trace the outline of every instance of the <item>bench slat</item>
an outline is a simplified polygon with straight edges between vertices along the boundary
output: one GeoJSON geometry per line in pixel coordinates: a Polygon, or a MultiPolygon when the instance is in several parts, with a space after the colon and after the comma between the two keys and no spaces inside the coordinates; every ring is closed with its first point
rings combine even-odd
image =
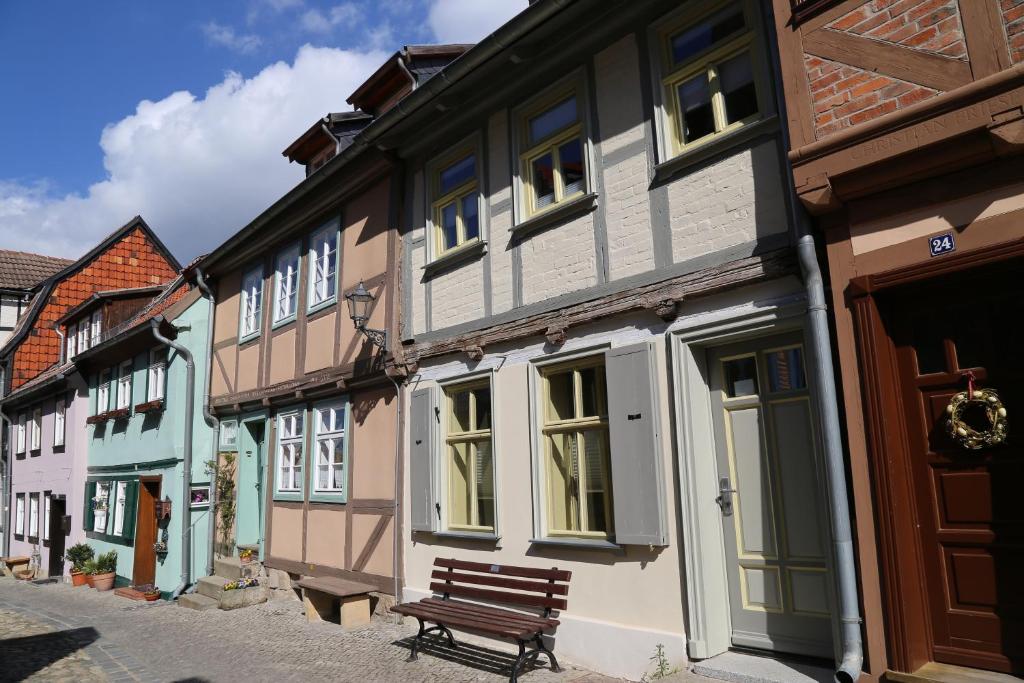
{"type": "Polygon", "coordinates": [[[517,627],[496,624],[480,618],[475,618],[470,615],[445,612],[419,603],[412,603],[393,607],[391,611],[419,618],[436,623],[459,626],[510,638],[527,638],[538,632],[539,628],[517,627]]]}
{"type": "Polygon", "coordinates": [[[508,604],[517,604],[565,610],[567,603],[565,599],[528,594],[469,587],[456,584],[449,584],[438,582],[431,582],[430,589],[435,592],[458,596],[488,600],[508,604]]]}
{"type": "Polygon", "coordinates": [[[441,558],[436,558],[434,565],[442,567],[477,572],[492,575],[496,574],[517,577],[568,582],[571,577],[571,570],[546,569],[505,565],[500,565],[441,558]]]}
{"type": "Polygon", "coordinates": [[[448,581],[509,588],[546,594],[550,593],[560,595],[566,595],[568,591],[568,586],[564,584],[528,581],[497,576],[463,573],[449,569],[447,570],[432,570],[432,578],[448,581]]]}
{"type": "Polygon", "coordinates": [[[477,614],[488,619],[513,619],[550,629],[558,625],[559,621],[551,617],[545,617],[515,612],[495,607],[455,600],[444,600],[440,598],[431,597],[422,599],[420,603],[442,606],[467,612],[477,614]]]}
{"type": "Polygon", "coordinates": [[[516,618],[516,615],[506,616],[491,614],[465,609],[452,601],[424,602],[418,603],[427,610],[442,615],[456,615],[494,625],[496,628],[501,627],[519,630],[535,630],[549,628],[548,624],[531,620],[516,618]]]}

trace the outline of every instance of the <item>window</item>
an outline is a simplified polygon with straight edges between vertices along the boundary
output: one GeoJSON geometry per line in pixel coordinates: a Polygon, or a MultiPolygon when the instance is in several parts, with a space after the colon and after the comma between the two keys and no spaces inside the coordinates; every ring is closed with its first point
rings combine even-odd
{"type": "Polygon", "coordinates": [[[25,413],[21,413],[18,418],[18,422],[16,428],[16,453],[24,453],[26,448],[26,425],[27,417],[25,413]]]}
{"type": "Polygon", "coordinates": [[[92,531],[96,532],[105,533],[107,528],[108,511],[111,487],[110,482],[97,482],[95,486],[95,496],[93,500],[93,526],[92,531]]]}
{"type": "Polygon", "coordinates": [[[310,308],[329,303],[337,300],[337,264],[338,246],[340,234],[338,227],[332,222],[312,235],[310,242],[309,265],[310,263],[309,295],[308,299],[310,308]]]}
{"type": "Polygon", "coordinates": [[[31,450],[38,451],[41,446],[41,435],[42,413],[41,408],[37,408],[33,409],[31,427],[31,450]]]}
{"type": "Polygon", "coordinates": [[[462,245],[477,241],[480,237],[479,196],[476,154],[463,152],[438,165],[433,177],[432,196],[436,198],[432,204],[432,218],[435,236],[434,256],[440,256],[462,245]]]}
{"type": "Polygon", "coordinates": [[[297,286],[299,266],[299,248],[297,244],[284,252],[277,257],[275,267],[275,296],[273,320],[275,323],[285,321],[295,316],[297,301],[297,286]]]}
{"type": "Polygon", "coordinates": [[[602,358],[542,369],[542,436],[546,478],[547,524],[549,534],[606,538],[612,533],[612,500],[608,437],[607,397],[604,363],[602,358]]]}
{"type": "Polygon", "coordinates": [[[110,369],[104,369],[100,374],[98,379],[97,396],[97,401],[95,414],[100,414],[109,410],[111,373],[110,369]]]}
{"type": "Polygon", "coordinates": [[[85,319],[80,321],[77,329],[78,343],[78,352],[82,353],[90,348],[90,330],[88,317],[85,319]]]}
{"type": "Polygon", "coordinates": [[[90,341],[91,346],[95,346],[99,344],[101,340],[102,334],[103,313],[102,310],[93,311],[91,318],[91,332],[90,341]]]}
{"type": "Polygon", "coordinates": [[[55,403],[54,416],[54,423],[53,446],[63,446],[65,442],[66,430],[66,399],[62,398],[58,398],[55,403]]]}
{"type": "Polygon", "coordinates": [[[202,485],[194,485],[190,487],[190,508],[204,508],[209,506],[210,500],[210,487],[207,483],[202,485]]]}
{"type": "Polygon", "coordinates": [[[43,508],[42,512],[43,516],[42,522],[43,530],[43,534],[42,538],[47,541],[50,540],[50,517],[51,511],[50,504],[51,504],[49,491],[44,491],[43,496],[43,508]]]}
{"type": "Polygon", "coordinates": [[[68,361],[77,354],[77,346],[76,342],[77,336],[75,325],[67,325],[65,329],[66,333],[66,348],[67,346],[66,359],[68,361]]]}
{"type": "Polygon", "coordinates": [[[751,122],[760,117],[755,73],[753,35],[746,3],[728,4],[695,22],[673,27],[663,33],[665,75],[663,82],[673,154],[677,154],[690,146],[751,122]]]}
{"type": "Polygon", "coordinates": [[[567,92],[563,90],[556,95],[545,100],[544,104],[527,111],[520,119],[520,147],[525,150],[520,155],[520,171],[524,189],[524,209],[527,217],[581,194],[586,191],[586,173],[580,100],[578,93],[573,89],[567,92]]]}
{"type": "Polygon", "coordinates": [[[447,525],[449,529],[467,531],[493,532],[495,516],[494,483],[491,422],[491,394],[489,382],[484,382],[445,388],[447,423],[445,449],[445,466],[447,470],[447,525]]]}
{"type": "Polygon", "coordinates": [[[261,267],[248,272],[244,277],[241,291],[240,312],[240,328],[239,332],[240,338],[245,338],[259,333],[261,321],[263,281],[263,272],[261,267]]]}
{"type": "Polygon", "coordinates": [[[238,424],[237,421],[233,420],[225,420],[220,423],[220,451],[237,451],[238,424]]]}
{"type": "Polygon", "coordinates": [[[130,407],[131,403],[132,385],[132,378],[133,364],[131,360],[122,362],[119,367],[116,391],[116,408],[121,409],[130,407]]]}
{"type": "Polygon", "coordinates": [[[14,533],[18,535],[24,535],[25,511],[25,493],[18,493],[16,496],[16,509],[14,533]]]}
{"type": "Polygon", "coordinates": [[[124,481],[117,481],[115,489],[115,502],[113,524],[113,535],[118,536],[123,535],[127,488],[128,482],[124,481]]]}
{"type": "Polygon", "coordinates": [[[301,491],[301,482],[303,451],[303,412],[296,412],[278,416],[278,467],[279,473],[277,485],[278,492],[285,493],[293,493],[301,491]]]}
{"type": "Polygon", "coordinates": [[[345,475],[344,456],[345,450],[347,405],[345,401],[341,401],[314,408],[315,421],[316,475],[314,491],[321,493],[345,494],[345,475]]]}
{"type": "Polygon", "coordinates": [[[165,396],[166,372],[168,357],[168,352],[166,347],[150,350],[150,362],[147,375],[147,402],[151,401],[162,400],[165,396]]]}
{"type": "Polygon", "coordinates": [[[39,530],[39,493],[31,493],[29,496],[29,521],[28,536],[32,538],[38,538],[39,530]]]}

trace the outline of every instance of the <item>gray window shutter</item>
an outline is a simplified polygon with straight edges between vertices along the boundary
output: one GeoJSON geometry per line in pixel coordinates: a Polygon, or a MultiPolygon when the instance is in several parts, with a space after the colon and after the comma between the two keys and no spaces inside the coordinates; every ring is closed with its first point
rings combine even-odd
{"type": "Polygon", "coordinates": [[[667,544],[658,413],[657,388],[653,350],[648,342],[606,351],[609,421],[615,541],[622,544],[663,546],[667,544]]]}
{"type": "Polygon", "coordinates": [[[411,415],[410,484],[411,527],[413,531],[431,531],[435,530],[434,471],[434,427],[438,419],[435,410],[433,392],[428,388],[412,392],[410,411],[411,415]]]}

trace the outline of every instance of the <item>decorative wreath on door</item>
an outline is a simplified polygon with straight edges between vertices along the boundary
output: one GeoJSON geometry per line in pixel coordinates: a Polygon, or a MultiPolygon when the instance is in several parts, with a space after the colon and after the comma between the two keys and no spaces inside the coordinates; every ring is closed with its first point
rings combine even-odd
{"type": "Polygon", "coordinates": [[[959,392],[952,397],[947,407],[947,428],[952,438],[966,449],[975,450],[998,445],[1006,440],[1008,430],[1007,411],[994,389],[975,389],[973,374],[968,374],[968,391],[959,392]],[[965,413],[971,409],[980,409],[990,425],[987,429],[977,430],[964,420],[965,413]]]}

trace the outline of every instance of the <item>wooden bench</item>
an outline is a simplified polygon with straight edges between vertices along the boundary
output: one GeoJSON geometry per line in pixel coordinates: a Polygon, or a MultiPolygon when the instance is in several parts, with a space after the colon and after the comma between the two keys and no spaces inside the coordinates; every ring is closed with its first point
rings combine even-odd
{"type": "Polygon", "coordinates": [[[17,571],[28,569],[32,558],[25,556],[12,556],[0,558],[0,564],[2,564],[2,575],[14,577],[17,571]]]}
{"type": "Polygon", "coordinates": [[[304,577],[296,583],[302,590],[302,596],[308,621],[322,621],[333,614],[335,603],[338,603],[339,622],[341,626],[347,629],[364,626],[370,623],[370,602],[369,593],[377,590],[376,586],[332,577],[304,577]]]}
{"type": "Polygon", "coordinates": [[[560,622],[551,616],[551,610],[566,610],[570,571],[501,565],[437,558],[431,576],[430,589],[443,597],[430,597],[392,607],[393,612],[416,618],[419,623],[419,630],[414,640],[409,661],[415,660],[422,640],[426,634],[434,632],[443,633],[452,647],[457,647],[449,626],[516,641],[519,646],[519,653],[511,669],[510,683],[516,683],[519,670],[525,662],[544,654],[548,657],[553,671],[560,671],[556,658],[544,644],[542,638],[544,632],[555,628],[560,622]],[[452,596],[461,597],[512,606],[522,610],[541,611],[540,615],[471,602],[452,600],[452,596]],[[425,622],[437,624],[429,629],[425,628],[425,622]],[[528,650],[526,645],[532,641],[535,646],[528,650]]]}

